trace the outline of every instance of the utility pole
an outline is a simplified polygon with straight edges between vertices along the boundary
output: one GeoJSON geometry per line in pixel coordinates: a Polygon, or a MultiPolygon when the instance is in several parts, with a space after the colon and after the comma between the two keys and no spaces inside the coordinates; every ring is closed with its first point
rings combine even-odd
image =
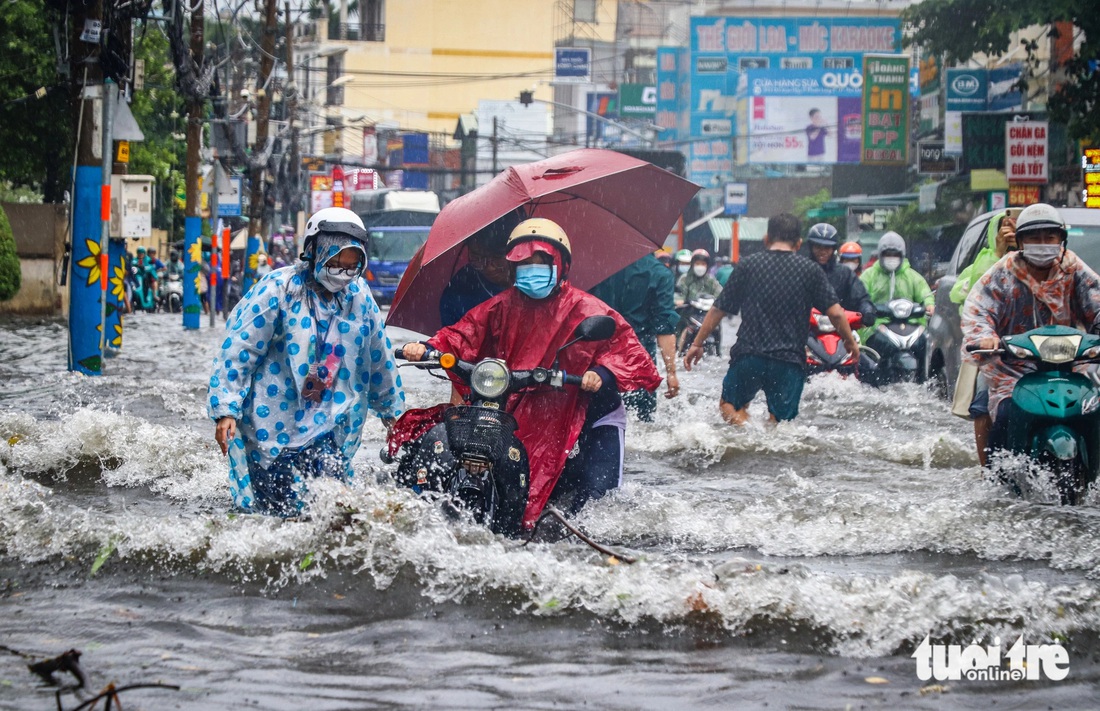
{"type": "Polygon", "coordinates": [[[72,98],[75,133],[79,138],[76,151],[73,181],[71,258],[67,278],[70,290],[68,370],[88,375],[102,375],[102,336],[105,302],[102,284],[105,278],[107,250],[102,238],[103,205],[102,148],[95,143],[97,97],[106,100],[100,56],[104,42],[102,35],[103,0],[96,0],[86,6],[74,6],[71,70],[74,88],[72,98]]]}
{"type": "Polygon", "coordinates": [[[242,286],[242,293],[247,292],[256,280],[256,267],[253,263],[259,250],[265,211],[265,172],[268,154],[267,147],[271,94],[268,83],[273,71],[276,27],[276,0],[265,0],[265,19],[263,36],[261,42],[261,70],[258,89],[256,94],[259,98],[256,141],[252,149],[249,221],[249,230],[242,286]]]}
{"type": "Polygon", "coordinates": [[[498,171],[498,118],[494,115],[493,119],[492,142],[492,168],[494,176],[498,171]]]}
{"type": "MultiPolygon", "coordinates": [[[[204,111],[204,99],[200,96],[192,96],[188,113],[185,190],[186,195],[184,265],[183,326],[189,329],[199,329],[201,324],[201,306],[196,282],[201,272],[201,254],[202,222],[199,184],[202,134],[204,111]]],[[[202,68],[204,52],[204,0],[195,0],[190,20],[191,59],[197,68],[202,68]]]]}
{"type": "Polygon", "coordinates": [[[287,209],[293,220],[297,221],[297,214],[300,209],[300,169],[301,163],[299,153],[297,130],[295,124],[298,100],[298,90],[296,80],[293,50],[293,34],[294,26],[291,20],[291,6],[289,0],[285,4],[285,17],[286,31],[285,35],[286,49],[286,69],[288,80],[288,86],[284,89],[286,93],[287,108],[288,133],[290,142],[289,153],[289,162],[287,177],[290,184],[287,209]]]}

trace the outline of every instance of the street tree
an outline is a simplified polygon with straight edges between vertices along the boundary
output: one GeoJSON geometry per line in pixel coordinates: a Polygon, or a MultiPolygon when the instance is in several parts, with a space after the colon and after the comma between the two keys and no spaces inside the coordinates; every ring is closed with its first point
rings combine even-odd
{"type": "MultiPolygon", "coordinates": [[[[948,65],[966,61],[975,54],[998,55],[1010,50],[1011,33],[1036,25],[1048,25],[1054,37],[1058,31],[1052,23],[1070,22],[1083,34],[1081,44],[1063,68],[1067,80],[1060,90],[1050,97],[1047,105],[1053,120],[1066,124],[1073,138],[1095,142],[1100,140],[1100,74],[1090,65],[1100,54],[1100,15],[1093,0],[925,0],[906,9],[902,18],[913,27],[913,32],[907,38],[907,44],[921,46],[933,54],[944,55],[948,65]]],[[[1039,41],[1027,41],[1023,46],[1027,53],[1028,65],[1033,73],[1046,70],[1037,60],[1039,41]]]]}
{"type": "Polygon", "coordinates": [[[21,285],[21,265],[17,254],[12,231],[7,217],[2,207],[0,207],[0,301],[10,300],[19,290],[21,285]]]}
{"type": "Polygon", "coordinates": [[[61,202],[68,182],[66,165],[71,158],[71,122],[69,118],[69,87],[58,76],[53,30],[58,21],[56,13],[45,0],[0,3],[0,144],[6,148],[0,154],[0,181],[6,181],[14,188],[30,188],[41,193],[46,202],[61,202]]]}

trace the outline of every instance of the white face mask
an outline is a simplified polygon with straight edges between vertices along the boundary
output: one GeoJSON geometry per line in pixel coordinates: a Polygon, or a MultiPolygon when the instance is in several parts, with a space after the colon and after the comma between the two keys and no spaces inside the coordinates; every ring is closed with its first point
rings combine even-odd
{"type": "Polygon", "coordinates": [[[858,263],[853,261],[841,261],[842,265],[853,271],[856,271],[858,267],[858,263]]]}
{"type": "Polygon", "coordinates": [[[1023,258],[1032,265],[1039,268],[1045,268],[1050,266],[1061,257],[1064,245],[1060,244],[1051,245],[1047,244],[1025,244],[1021,250],[1023,258]]]}
{"type": "Polygon", "coordinates": [[[884,270],[891,272],[895,272],[902,264],[902,257],[882,257],[881,262],[884,270]]]}
{"type": "Polygon", "coordinates": [[[345,288],[353,281],[357,278],[357,275],[352,275],[341,272],[334,274],[325,267],[317,277],[318,282],[329,291],[333,293],[337,293],[345,288]]]}
{"type": "Polygon", "coordinates": [[[699,264],[701,265],[694,265],[692,268],[694,275],[698,277],[702,277],[706,274],[707,270],[706,265],[699,264]]]}
{"type": "Polygon", "coordinates": [[[689,271],[689,264],[677,264],[677,272],[680,274],[685,274],[689,271]]]}

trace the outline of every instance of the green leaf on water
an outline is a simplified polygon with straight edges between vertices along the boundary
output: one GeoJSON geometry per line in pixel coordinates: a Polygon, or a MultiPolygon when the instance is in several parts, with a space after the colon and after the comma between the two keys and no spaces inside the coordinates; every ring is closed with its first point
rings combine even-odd
{"type": "Polygon", "coordinates": [[[561,603],[556,597],[552,597],[541,605],[542,608],[546,610],[551,610],[556,609],[560,607],[561,603]]]}
{"type": "Polygon", "coordinates": [[[311,552],[305,556],[299,564],[299,569],[304,572],[307,569],[313,564],[314,560],[314,554],[311,552]]]}
{"type": "Polygon", "coordinates": [[[90,571],[90,576],[95,576],[100,569],[116,550],[116,543],[114,539],[111,539],[100,549],[94,561],[90,571]]]}

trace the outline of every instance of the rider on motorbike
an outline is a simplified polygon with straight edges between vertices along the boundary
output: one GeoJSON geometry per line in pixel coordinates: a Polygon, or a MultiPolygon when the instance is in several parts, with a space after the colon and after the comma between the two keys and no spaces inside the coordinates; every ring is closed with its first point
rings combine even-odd
{"type": "Polygon", "coordinates": [[[709,275],[709,271],[711,260],[710,254],[704,249],[697,249],[690,255],[690,270],[678,278],[676,289],[682,296],[685,304],[689,304],[703,294],[707,294],[716,298],[723,288],[714,277],[709,275]]]}
{"type": "MultiPolygon", "coordinates": [[[[927,315],[931,315],[934,308],[934,294],[921,274],[911,267],[906,257],[906,247],[904,239],[895,232],[891,231],[886,233],[880,238],[877,249],[878,260],[865,270],[860,277],[872,302],[877,305],[886,303],[895,299],[906,299],[924,307],[927,315]]],[[[874,331],[874,322],[866,322],[860,333],[861,340],[866,343],[874,331]]],[[[889,319],[884,318],[879,321],[885,322],[889,319]]]]}
{"type": "Polygon", "coordinates": [[[826,223],[817,223],[809,229],[806,240],[810,245],[812,259],[822,267],[830,284],[836,293],[840,305],[844,310],[860,313],[864,324],[870,324],[875,321],[876,313],[874,304],[871,300],[863,283],[852,270],[839,267],[836,257],[839,242],[836,228],[826,223]]]}
{"type": "Polygon", "coordinates": [[[522,525],[532,528],[553,492],[574,488],[573,509],[619,485],[621,477],[625,415],[619,391],[655,390],[662,382],[653,362],[628,324],[602,301],[572,286],[568,280],[572,257],[569,238],[561,227],[549,219],[533,218],[520,223],[508,237],[507,259],[515,264],[515,285],[470,310],[457,324],[442,329],[426,342],[405,344],[402,355],[410,361],[421,361],[429,347],[472,362],[485,358],[502,358],[513,371],[552,366],[560,348],[570,341],[577,324],[586,317],[604,313],[615,319],[617,328],[611,340],[575,343],[560,352],[560,367],[570,374],[584,374],[580,389],[537,389],[512,395],[505,408],[519,422],[516,435],[526,449],[530,464],[530,489],[522,525]]]}
{"type": "Polygon", "coordinates": [[[838,252],[839,264],[853,271],[857,276],[861,275],[863,270],[862,259],[862,247],[859,242],[853,241],[848,241],[841,245],[838,252]]]}
{"type": "Polygon", "coordinates": [[[1004,449],[1007,423],[1015,414],[1011,395],[1016,382],[1027,373],[1036,370],[1034,363],[1017,359],[1010,360],[986,354],[978,355],[966,353],[967,346],[991,351],[1000,348],[1001,338],[1022,333],[1043,325],[1060,325],[1083,329],[1094,334],[1100,333],[1100,277],[1073,252],[1066,248],[1067,227],[1056,209],[1046,204],[1038,203],[1023,209],[1016,222],[1015,238],[1020,250],[1010,252],[975,283],[963,306],[961,323],[965,358],[977,358],[988,383],[988,411],[994,420],[989,442],[989,450],[1004,449]]]}

